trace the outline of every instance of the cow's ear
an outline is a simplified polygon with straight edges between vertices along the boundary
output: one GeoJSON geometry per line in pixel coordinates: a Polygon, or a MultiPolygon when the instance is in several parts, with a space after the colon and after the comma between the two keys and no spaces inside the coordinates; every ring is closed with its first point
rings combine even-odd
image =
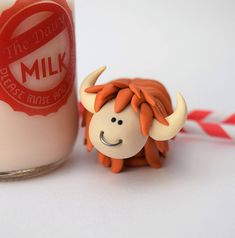
{"type": "Polygon", "coordinates": [[[168,121],[169,125],[164,125],[154,119],[151,127],[149,132],[149,136],[153,139],[159,141],[164,141],[169,140],[176,136],[176,135],[183,127],[187,117],[187,106],[185,101],[183,97],[180,93],[177,93],[177,106],[174,112],[169,116],[165,119],[168,121]]]}
{"type": "Polygon", "coordinates": [[[101,74],[105,71],[106,67],[102,67],[97,70],[91,73],[83,80],[80,91],[80,96],[81,102],[88,112],[95,113],[94,105],[95,101],[96,95],[95,93],[87,93],[86,90],[88,88],[94,86],[97,80],[101,74]]]}

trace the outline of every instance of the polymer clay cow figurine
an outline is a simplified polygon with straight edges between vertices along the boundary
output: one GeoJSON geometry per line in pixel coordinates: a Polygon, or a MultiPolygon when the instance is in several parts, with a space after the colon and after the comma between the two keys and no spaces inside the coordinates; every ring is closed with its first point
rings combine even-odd
{"type": "Polygon", "coordinates": [[[124,166],[141,166],[148,165],[154,168],[160,168],[162,164],[162,157],[165,158],[168,151],[168,140],[173,139],[183,126],[186,119],[187,111],[187,107],[184,99],[180,93],[177,93],[177,105],[175,111],[173,111],[171,100],[166,88],[159,82],[154,80],[136,78],[132,79],[125,78],[114,80],[108,83],[100,85],[95,85],[96,81],[106,68],[102,67],[86,77],[82,83],[80,94],[81,101],[85,109],[83,116],[83,125],[85,128],[85,141],[88,151],[91,151],[94,146],[98,153],[98,158],[101,164],[107,167],[111,167],[112,172],[117,173],[123,170],[124,166]]]}

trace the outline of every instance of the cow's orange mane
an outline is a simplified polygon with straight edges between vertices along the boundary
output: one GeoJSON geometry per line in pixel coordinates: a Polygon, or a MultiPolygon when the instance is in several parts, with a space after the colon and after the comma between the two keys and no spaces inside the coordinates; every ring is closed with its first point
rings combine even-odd
{"type": "MultiPolygon", "coordinates": [[[[97,93],[94,106],[97,113],[105,103],[112,99],[115,99],[115,112],[119,113],[123,110],[130,104],[135,112],[139,112],[140,125],[143,135],[148,135],[153,119],[157,120],[164,125],[169,125],[165,118],[169,115],[173,113],[173,111],[170,97],[165,87],[160,82],[153,80],[135,78],[137,79],[123,79],[125,78],[112,81],[106,84],[93,86],[86,89],[86,93],[97,93]]],[[[161,156],[165,158],[168,151],[168,141],[161,142],[159,141],[155,141],[149,137],[143,149],[137,154],[130,158],[123,160],[108,157],[99,152],[98,153],[99,160],[105,167],[111,167],[113,172],[119,172],[123,169],[124,165],[135,166],[149,165],[149,166],[157,168],[161,167],[161,156]]],[[[85,128],[85,143],[89,151],[92,151],[93,146],[90,140],[88,131],[91,118],[93,114],[85,110],[83,114],[83,125],[85,128]]]]}

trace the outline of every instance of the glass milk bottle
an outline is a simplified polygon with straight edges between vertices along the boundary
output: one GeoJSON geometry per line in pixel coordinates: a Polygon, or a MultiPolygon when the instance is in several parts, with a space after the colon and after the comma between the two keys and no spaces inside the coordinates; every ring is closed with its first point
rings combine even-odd
{"type": "Polygon", "coordinates": [[[73,147],[77,134],[78,123],[77,100],[75,86],[75,44],[72,8],[73,0],[0,0],[0,7],[0,128],[0,180],[30,177],[48,172],[60,166],[68,157],[73,147]]]}

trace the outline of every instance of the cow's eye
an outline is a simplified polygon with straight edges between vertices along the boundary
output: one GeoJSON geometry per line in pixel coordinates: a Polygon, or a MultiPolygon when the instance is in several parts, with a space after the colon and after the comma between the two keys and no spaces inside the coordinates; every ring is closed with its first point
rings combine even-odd
{"type": "Polygon", "coordinates": [[[118,125],[122,125],[123,123],[122,119],[121,121],[120,119],[118,122],[118,125]]]}
{"type": "Polygon", "coordinates": [[[111,120],[112,123],[116,122],[116,118],[114,116],[111,120]]]}

